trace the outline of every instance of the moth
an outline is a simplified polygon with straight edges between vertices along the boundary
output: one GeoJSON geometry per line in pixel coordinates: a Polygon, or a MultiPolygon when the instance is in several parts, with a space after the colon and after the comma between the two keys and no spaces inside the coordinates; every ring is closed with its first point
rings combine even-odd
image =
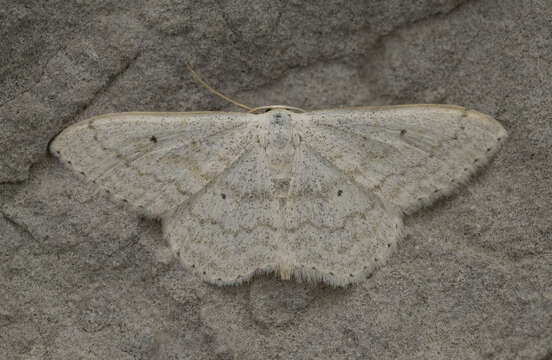
{"type": "Polygon", "coordinates": [[[126,202],[145,215],[161,219],[164,236],[181,262],[206,281],[219,285],[240,284],[256,274],[275,273],[283,279],[326,283],[335,286],[343,286],[363,280],[387,261],[403,235],[403,217],[453,191],[491,158],[507,136],[505,129],[492,117],[462,107],[445,105],[403,105],[399,106],[345,108],[305,112],[290,106],[266,106],[247,112],[177,112],[160,113],[136,112],[108,114],[79,122],[63,130],[50,144],[50,151],[64,163],[107,192],[116,200],[126,202]]]}
{"type": "Polygon", "coordinates": [[[262,113],[216,112],[158,113],[121,113],[104,115],[80,122],[65,129],[51,142],[50,151],[62,161],[119,200],[127,202],[145,214],[162,220],[164,235],[182,263],[206,280],[220,285],[242,283],[258,273],[276,272],[283,278],[322,282],[341,286],[360,281],[386,262],[403,233],[402,217],[452,191],[489,160],[506,136],[504,128],[492,118],[475,111],[453,106],[429,105],[407,105],[325,110],[300,113],[296,109],[269,107],[262,113]]]}

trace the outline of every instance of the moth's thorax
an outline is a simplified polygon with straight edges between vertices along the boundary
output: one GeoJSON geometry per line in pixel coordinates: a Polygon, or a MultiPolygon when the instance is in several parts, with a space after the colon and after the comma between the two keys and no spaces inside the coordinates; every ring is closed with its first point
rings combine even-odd
{"type": "Polygon", "coordinates": [[[267,148],[269,147],[273,150],[282,150],[292,145],[293,127],[293,121],[290,113],[285,111],[272,111],[265,114],[264,124],[267,148]]]}
{"type": "Polygon", "coordinates": [[[265,151],[270,162],[277,166],[278,163],[289,163],[290,157],[294,154],[297,141],[294,141],[294,121],[290,113],[286,111],[272,111],[264,114],[265,117],[263,125],[262,139],[261,142],[264,146],[265,151]]]}
{"type": "Polygon", "coordinates": [[[299,137],[295,130],[293,115],[291,112],[282,110],[274,111],[274,110],[262,115],[265,116],[262,136],[265,138],[260,141],[264,144],[264,149],[271,178],[279,195],[283,197],[287,196],[287,192],[292,174],[292,166],[295,155],[296,149],[299,143],[299,137]]]}

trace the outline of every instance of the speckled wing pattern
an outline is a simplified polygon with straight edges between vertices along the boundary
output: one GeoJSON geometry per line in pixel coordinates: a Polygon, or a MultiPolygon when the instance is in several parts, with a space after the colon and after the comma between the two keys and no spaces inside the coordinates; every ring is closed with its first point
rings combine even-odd
{"type": "Polygon", "coordinates": [[[64,130],[50,145],[50,151],[74,169],[120,200],[128,202],[148,215],[162,218],[164,236],[182,263],[207,281],[221,285],[242,283],[256,274],[275,272],[285,279],[321,281],[338,287],[360,281],[388,260],[403,232],[402,216],[450,192],[492,156],[507,133],[494,119],[477,112],[454,106],[413,105],[407,106],[326,110],[300,114],[278,109],[257,115],[241,113],[126,113],[105,115],[78,123],[64,130]]]}
{"type": "Polygon", "coordinates": [[[251,135],[247,129],[248,123],[248,114],[226,114],[218,113],[215,117],[211,112],[199,113],[131,113],[108,114],[82,121],[67,128],[50,143],[50,151],[82,175],[112,195],[114,199],[129,203],[150,216],[159,217],[185,202],[193,194],[200,190],[219,173],[240,156],[251,135]]]}
{"type": "Polygon", "coordinates": [[[164,231],[172,247],[183,261],[197,271],[206,280],[220,284],[238,283],[247,280],[254,274],[276,272],[286,279],[292,277],[300,280],[321,281],[334,285],[343,285],[363,279],[379,262],[385,261],[394,247],[402,229],[401,217],[385,208],[380,199],[367,192],[324,159],[312,152],[306,144],[299,144],[290,162],[290,178],[276,178],[270,166],[270,154],[265,151],[262,144],[254,143],[246,154],[235,162],[231,168],[200,192],[185,206],[179,207],[176,214],[164,221],[164,231]]]}
{"type": "Polygon", "coordinates": [[[435,105],[403,105],[395,106],[320,111],[309,113],[310,122],[304,128],[305,141],[318,153],[367,190],[374,193],[385,202],[393,205],[404,213],[409,214],[421,207],[428,205],[439,197],[450,193],[493,156],[507,135],[506,131],[495,119],[482,113],[457,106],[435,105]]]}

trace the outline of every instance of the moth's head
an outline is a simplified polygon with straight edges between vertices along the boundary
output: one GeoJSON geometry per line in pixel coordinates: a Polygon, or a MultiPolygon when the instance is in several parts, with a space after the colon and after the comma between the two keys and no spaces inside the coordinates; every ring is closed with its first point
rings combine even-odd
{"type": "Polygon", "coordinates": [[[277,110],[270,110],[268,113],[270,123],[272,126],[276,126],[285,127],[291,120],[291,115],[292,113],[288,111],[279,109],[277,110]]]}
{"type": "Polygon", "coordinates": [[[256,114],[262,114],[267,112],[280,111],[284,111],[294,113],[302,113],[306,112],[302,109],[296,107],[285,105],[269,105],[267,106],[263,106],[254,108],[250,110],[249,109],[249,113],[256,114]]]}
{"type": "Polygon", "coordinates": [[[265,112],[263,112],[260,118],[260,122],[263,129],[260,135],[260,142],[266,149],[268,145],[274,153],[278,153],[292,145],[293,136],[292,136],[294,124],[293,114],[294,113],[286,109],[277,108],[273,109],[269,109],[265,112]]]}

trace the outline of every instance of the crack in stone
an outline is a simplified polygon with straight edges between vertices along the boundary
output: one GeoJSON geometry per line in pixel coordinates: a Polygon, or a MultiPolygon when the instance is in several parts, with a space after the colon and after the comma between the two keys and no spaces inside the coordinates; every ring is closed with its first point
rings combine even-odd
{"type": "Polygon", "coordinates": [[[417,19],[411,21],[407,21],[397,25],[387,32],[379,36],[376,40],[375,44],[381,44],[385,39],[389,37],[393,37],[395,34],[411,27],[417,26],[420,24],[437,17],[447,17],[456,12],[463,7],[472,2],[478,1],[480,0],[464,0],[453,7],[449,10],[444,12],[440,11],[434,13],[430,13],[417,19]]]}
{"type": "Polygon", "coordinates": [[[136,246],[139,242],[139,237],[137,236],[132,236],[134,237],[125,244],[116,249],[112,252],[106,255],[110,258],[128,249],[136,246]]]}
{"type": "MultiPolygon", "coordinates": [[[[360,58],[369,59],[378,49],[382,47],[386,39],[393,36],[397,33],[413,26],[416,26],[429,20],[436,17],[440,17],[449,16],[469,3],[480,0],[466,0],[461,2],[446,12],[441,12],[431,13],[418,19],[411,21],[407,21],[399,24],[387,32],[380,35],[374,40],[374,44],[370,46],[371,50],[370,55],[366,55],[358,54],[360,58]]],[[[272,77],[266,81],[261,83],[253,89],[248,89],[238,90],[241,92],[245,92],[253,90],[257,91],[269,89],[275,83],[283,80],[288,77],[291,71],[304,71],[308,69],[313,68],[321,64],[325,65],[333,63],[339,63],[343,60],[350,59],[351,54],[347,54],[328,58],[317,58],[312,62],[305,65],[298,64],[287,67],[285,72],[280,73],[278,76],[272,77]]],[[[371,29],[360,28],[358,32],[372,33],[371,29]]]]}
{"type": "Polygon", "coordinates": [[[548,352],[541,358],[538,360],[552,360],[552,350],[551,350],[548,352]]]}
{"type": "Polygon", "coordinates": [[[32,233],[26,225],[15,220],[2,211],[0,211],[0,213],[7,222],[11,224],[14,228],[18,229],[21,233],[25,234],[30,237],[33,241],[38,242],[38,240],[34,237],[32,233]]]}
{"type": "Polygon", "coordinates": [[[94,103],[101,95],[105,93],[113,86],[116,81],[120,78],[129,70],[131,66],[137,62],[140,55],[141,55],[141,51],[138,50],[126,63],[119,71],[109,76],[104,85],[100,87],[94,92],[87,103],[79,107],[77,111],[73,116],[74,119],[78,119],[80,115],[94,103]]]}

